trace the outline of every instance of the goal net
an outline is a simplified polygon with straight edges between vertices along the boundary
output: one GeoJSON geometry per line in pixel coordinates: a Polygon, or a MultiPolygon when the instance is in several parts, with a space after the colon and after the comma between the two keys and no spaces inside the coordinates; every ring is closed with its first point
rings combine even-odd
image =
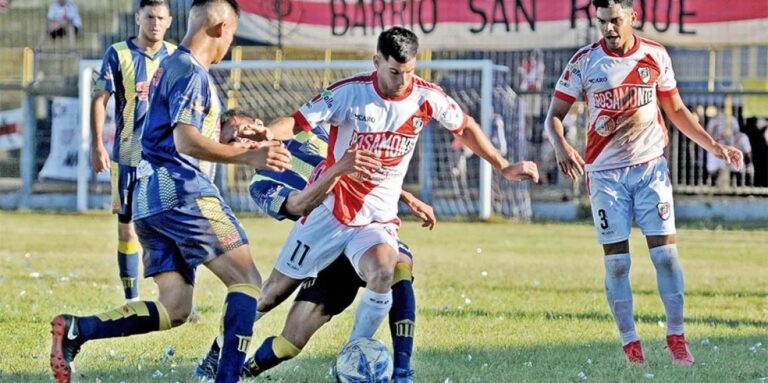
{"type": "MultiPolygon", "coordinates": [[[[432,205],[439,216],[459,216],[486,219],[494,215],[526,220],[531,216],[529,186],[525,183],[511,183],[495,174],[487,163],[471,153],[448,131],[437,126],[428,126],[422,133],[405,179],[404,188],[432,205]]],[[[361,72],[374,70],[371,61],[227,61],[213,67],[211,73],[218,85],[224,108],[237,107],[251,112],[266,123],[280,116],[290,115],[300,106],[333,82],[361,72]]],[[[440,86],[470,115],[480,123],[495,145],[512,162],[527,158],[522,115],[518,98],[509,86],[509,80],[505,67],[496,66],[489,60],[420,61],[417,66],[419,76],[440,86]]],[[[225,198],[234,210],[259,212],[248,193],[248,188],[253,171],[243,166],[222,166],[217,182],[225,198]]],[[[98,62],[82,62],[81,76],[91,76],[81,83],[81,106],[90,105],[90,92],[86,84],[98,67],[98,62]]],[[[88,181],[89,172],[86,160],[81,175],[88,181]]],[[[88,134],[85,118],[82,131],[84,136],[88,134]]],[[[81,159],[87,159],[87,152],[81,159]]]]}

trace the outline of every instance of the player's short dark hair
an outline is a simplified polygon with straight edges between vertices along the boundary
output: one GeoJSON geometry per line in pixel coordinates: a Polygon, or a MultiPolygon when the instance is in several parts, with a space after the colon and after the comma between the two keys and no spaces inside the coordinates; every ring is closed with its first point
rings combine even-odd
{"type": "Polygon", "coordinates": [[[167,0],[140,0],[139,7],[138,5],[138,10],[140,10],[147,6],[151,7],[164,5],[165,6],[170,10],[170,6],[167,0]]]}
{"type": "Polygon", "coordinates": [[[592,0],[592,4],[597,8],[609,8],[615,5],[618,5],[624,8],[634,9],[634,0],[592,0]]]}
{"type": "Polygon", "coordinates": [[[243,117],[248,118],[255,121],[255,116],[251,113],[242,109],[237,108],[233,108],[223,112],[220,116],[220,120],[222,124],[223,124],[233,118],[238,117],[243,117]]]}
{"type": "Polygon", "coordinates": [[[418,37],[411,31],[402,27],[395,26],[382,32],[378,37],[377,50],[386,61],[391,57],[400,63],[405,63],[416,57],[419,46],[418,37]]]}
{"type": "Polygon", "coordinates": [[[239,5],[236,0],[194,0],[191,7],[202,7],[211,4],[219,2],[225,2],[231,6],[236,13],[239,18],[240,14],[240,9],[239,5]]]}

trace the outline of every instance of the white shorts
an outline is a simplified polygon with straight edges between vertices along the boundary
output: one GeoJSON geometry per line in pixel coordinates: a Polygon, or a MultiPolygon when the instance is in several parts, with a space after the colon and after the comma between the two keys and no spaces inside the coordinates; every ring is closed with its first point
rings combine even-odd
{"type": "Polygon", "coordinates": [[[626,241],[630,235],[633,217],[645,236],[672,235],[676,233],[675,224],[672,187],[666,159],[661,157],[646,163],[623,168],[601,171],[588,172],[587,181],[594,223],[600,245],[626,241]]]}
{"type": "Polygon", "coordinates": [[[386,244],[392,247],[395,252],[399,251],[397,234],[398,226],[392,223],[374,223],[364,226],[347,226],[339,222],[327,207],[320,205],[311,212],[309,216],[296,222],[276,262],[274,269],[287,276],[299,280],[316,277],[318,273],[332,263],[342,252],[349,259],[361,279],[365,279],[359,267],[359,262],[365,252],[372,247],[379,244],[386,244]]]}

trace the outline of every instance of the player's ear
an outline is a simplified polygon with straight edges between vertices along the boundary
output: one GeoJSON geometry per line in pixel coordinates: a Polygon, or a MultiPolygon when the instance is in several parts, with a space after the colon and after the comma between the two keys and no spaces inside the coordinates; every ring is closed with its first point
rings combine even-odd
{"type": "Polygon", "coordinates": [[[209,30],[213,38],[219,38],[223,36],[225,28],[225,24],[222,20],[222,22],[217,23],[210,28],[209,30]]]}
{"type": "Polygon", "coordinates": [[[379,59],[380,55],[377,53],[373,55],[373,60],[374,66],[378,71],[379,65],[379,59]]]}
{"type": "Polygon", "coordinates": [[[167,19],[166,26],[166,28],[169,28],[171,26],[173,19],[172,15],[171,17],[170,15],[167,19]]]}

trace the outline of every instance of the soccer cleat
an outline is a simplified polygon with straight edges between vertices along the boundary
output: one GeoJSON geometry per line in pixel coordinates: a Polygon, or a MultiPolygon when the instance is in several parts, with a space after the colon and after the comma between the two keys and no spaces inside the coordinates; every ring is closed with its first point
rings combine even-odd
{"type": "Polygon", "coordinates": [[[193,375],[194,379],[197,380],[207,381],[209,380],[213,381],[216,377],[217,370],[220,352],[220,347],[215,339],[209,351],[196,368],[193,375]]]}
{"type": "Polygon", "coordinates": [[[243,369],[241,376],[244,378],[251,378],[255,377],[264,372],[258,365],[255,359],[255,355],[246,360],[244,364],[243,369]]]}
{"type": "Polygon", "coordinates": [[[65,314],[55,316],[51,322],[52,344],[50,358],[50,365],[55,379],[57,383],[70,383],[72,378],[72,363],[75,357],[80,350],[82,343],[79,338],[79,332],[75,316],[65,314]]]}
{"type": "Polygon", "coordinates": [[[394,383],[414,383],[414,370],[407,370],[399,368],[394,368],[394,370],[391,382],[394,383]]]}
{"type": "Polygon", "coordinates": [[[672,359],[672,363],[679,366],[690,367],[694,364],[694,358],[690,352],[687,342],[683,334],[679,335],[667,335],[667,349],[672,359]]]}
{"type": "Polygon", "coordinates": [[[639,340],[628,343],[622,347],[625,354],[626,358],[629,363],[636,364],[644,364],[646,363],[643,351],[641,344],[639,340]]]}

